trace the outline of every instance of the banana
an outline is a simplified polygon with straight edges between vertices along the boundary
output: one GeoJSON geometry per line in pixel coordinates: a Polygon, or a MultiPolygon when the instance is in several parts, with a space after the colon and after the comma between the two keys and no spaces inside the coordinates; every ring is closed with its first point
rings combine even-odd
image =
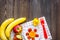
{"type": "Polygon", "coordinates": [[[0,29],[0,38],[1,36],[1,27],[0,29]]]}
{"type": "Polygon", "coordinates": [[[8,25],[9,24],[14,21],[14,18],[10,18],[6,20],[1,24],[0,30],[1,32],[1,39],[4,40],[9,40],[6,38],[5,31],[5,30],[8,25]]]}
{"type": "Polygon", "coordinates": [[[10,38],[10,34],[12,29],[13,29],[13,27],[27,20],[26,19],[24,16],[23,18],[21,18],[17,19],[10,24],[8,26],[6,29],[5,33],[8,39],[10,38]]]}

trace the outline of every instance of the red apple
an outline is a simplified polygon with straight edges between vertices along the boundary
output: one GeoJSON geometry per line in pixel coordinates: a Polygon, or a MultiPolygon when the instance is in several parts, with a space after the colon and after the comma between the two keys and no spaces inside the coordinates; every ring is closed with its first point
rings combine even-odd
{"type": "Polygon", "coordinates": [[[16,25],[13,29],[14,32],[17,33],[21,32],[22,31],[22,27],[20,25],[16,25]]]}

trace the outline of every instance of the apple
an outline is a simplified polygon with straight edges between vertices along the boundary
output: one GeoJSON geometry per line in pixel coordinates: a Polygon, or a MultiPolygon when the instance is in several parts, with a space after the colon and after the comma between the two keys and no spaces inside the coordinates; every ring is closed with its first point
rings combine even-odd
{"type": "Polygon", "coordinates": [[[21,40],[22,40],[22,36],[20,35],[16,35],[17,38],[21,40]]]}
{"type": "Polygon", "coordinates": [[[16,33],[20,33],[22,31],[22,27],[20,25],[16,25],[13,29],[14,32],[16,33]]]}
{"type": "Polygon", "coordinates": [[[13,40],[22,40],[22,36],[20,35],[16,35],[15,33],[13,40]]]}
{"type": "Polygon", "coordinates": [[[18,38],[17,38],[15,33],[13,40],[18,40],[18,38]]]}

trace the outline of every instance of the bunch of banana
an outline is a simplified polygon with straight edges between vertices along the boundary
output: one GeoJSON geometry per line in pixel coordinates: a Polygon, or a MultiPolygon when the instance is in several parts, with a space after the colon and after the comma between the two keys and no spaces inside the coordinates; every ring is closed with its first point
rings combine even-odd
{"type": "Polygon", "coordinates": [[[10,18],[6,20],[1,24],[0,31],[0,36],[2,40],[8,40],[10,37],[11,29],[12,31],[13,27],[25,21],[27,19],[24,17],[22,18],[16,19],[14,22],[14,18],[10,18]]]}
{"type": "Polygon", "coordinates": [[[1,24],[1,29],[0,27],[1,31],[0,29],[1,33],[0,32],[1,36],[1,39],[4,40],[8,40],[5,35],[5,33],[4,33],[6,28],[8,25],[9,24],[14,21],[14,18],[10,18],[6,20],[1,24]]]}

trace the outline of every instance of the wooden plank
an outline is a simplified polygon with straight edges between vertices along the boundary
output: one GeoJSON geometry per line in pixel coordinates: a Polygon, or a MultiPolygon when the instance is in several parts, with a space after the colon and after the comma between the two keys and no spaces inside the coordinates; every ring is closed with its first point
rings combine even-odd
{"type": "Polygon", "coordinates": [[[57,11],[56,15],[57,19],[56,18],[57,23],[55,24],[57,24],[56,29],[57,27],[56,36],[57,34],[57,39],[55,40],[60,40],[60,0],[55,1],[57,2],[57,6],[56,4],[57,8],[56,6],[57,10],[55,11],[57,11]]]}
{"type": "Polygon", "coordinates": [[[6,1],[4,0],[0,0],[0,24],[6,19],[5,8],[6,1]]]}
{"type": "Polygon", "coordinates": [[[33,19],[33,10],[32,1],[34,0],[28,0],[28,19],[29,21],[33,19]]]}
{"type": "Polygon", "coordinates": [[[57,40],[56,37],[56,19],[57,21],[56,16],[57,18],[56,14],[57,12],[56,11],[57,7],[56,9],[57,4],[56,6],[56,0],[52,0],[54,1],[51,0],[51,28],[52,37],[53,39],[51,40],[57,40]]]}
{"type": "Polygon", "coordinates": [[[20,0],[20,17],[26,17],[28,20],[28,14],[29,16],[28,9],[28,0],[20,0]]]}
{"type": "Polygon", "coordinates": [[[13,0],[6,0],[6,7],[5,5],[6,10],[5,10],[7,18],[9,18],[13,17],[13,0]]]}
{"type": "Polygon", "coordinates": [[[14,6],[13,11],[14,15],[13,13],[15,19],[16,17],[17,19],[17,9],[18,11],[17,6],[17,0],[12,0],[14,1],[13,4],[13,8],[14,6]]]}
{"type": "Polygon", "coordinates": [[[33,0],[32,3],[33,10],[32,8],[33,12],[33,18],[36,17],[40,17],[41,15],[41,10],[40,1],[38,0],[33,0]]]}
{"type": "Polygon", "coordinates": [[[28,1],[26,0],[15,0],[14,5],[14,16],[15,18],[22,17],[27,17],[28,19],[28,1]]]}

